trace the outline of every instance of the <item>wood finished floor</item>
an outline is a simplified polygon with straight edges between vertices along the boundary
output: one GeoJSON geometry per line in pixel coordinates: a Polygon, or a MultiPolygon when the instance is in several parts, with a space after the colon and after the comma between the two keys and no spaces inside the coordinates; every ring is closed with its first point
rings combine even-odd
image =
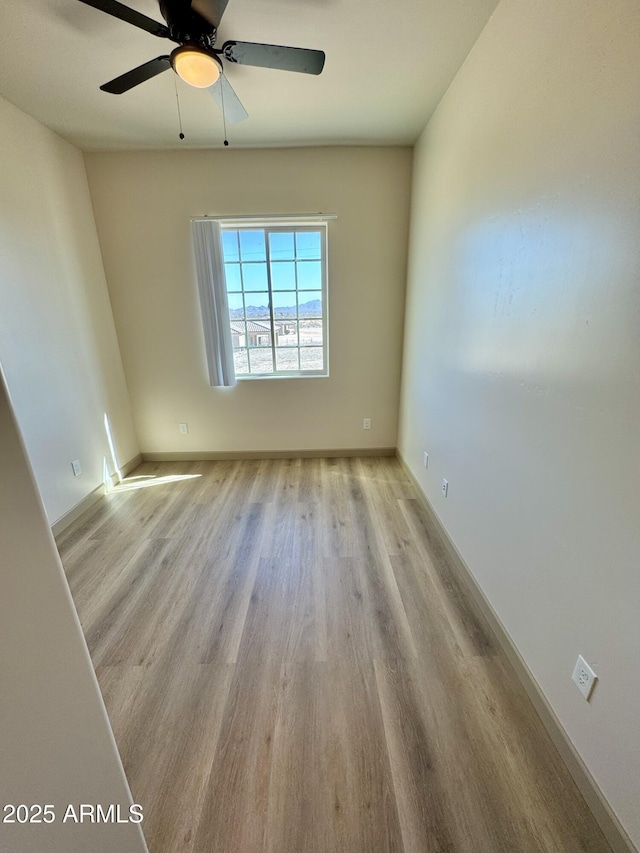
{"type": "Polygon", "coordinates": [[[58,537],[58,544],[135,800],[145,807],[144,831],[151,853],[509,853],[610,851],[494,638],[449,569],[410,482],[395,459],[282,460],[144,464],[127,482],[144,488],[112,492],[58,537]]]}

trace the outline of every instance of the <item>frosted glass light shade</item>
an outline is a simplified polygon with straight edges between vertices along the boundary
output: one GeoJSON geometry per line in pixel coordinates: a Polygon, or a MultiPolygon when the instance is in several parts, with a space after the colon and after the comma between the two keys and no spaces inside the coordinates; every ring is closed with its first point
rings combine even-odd
{"type": "Polygon", "coordinates": [[[220,75],[220,67],[214,57],[196,48],[182,47],[175,50],[172,55],[172,62],[175,72],[189,85],[199,88],[207,88],[213,85],[220,75]]]}

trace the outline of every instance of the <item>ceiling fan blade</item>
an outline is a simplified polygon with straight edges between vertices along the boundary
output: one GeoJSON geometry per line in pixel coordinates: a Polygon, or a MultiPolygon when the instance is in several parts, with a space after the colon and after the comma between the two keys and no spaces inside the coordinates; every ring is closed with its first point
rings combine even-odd
{"type": "Polygon", "coordinates": [[[169,29],[165,26],[115,0],[81,0],[79,1],[153,34],[160,37],[169,37],[169,29]]]}
{"type": "Polygon", "coordinates": [[[229,61],[240,64],[298,72],[316,75],[320,74],[323,68],[325,60],[325,55],[322,51],[266,44],[235,41],[227,41],[222,48],[222,55],[229,61]]]}
{"type": "Polygon", "coordinates": [[[170,56],[160,56],[141,65],[101,86],[100,89],[107,92],[115,94],[119,94],[123,93],[170,68],[171,68],[170,56]]]}
{"type": "Polygon", "coordinates": [[[228,0],[192,0],[191,5],[192,10],[196,12],[207,21],[212,24],[218,29],[228,2],[228,0]]]}
{"type": "Polygon", "coordinates": [[[216,82],[209,89],[212,96],[218,106],[223,113],[228,123],[233,124],[239,123],[247,119],[248,115],[246,111],[225,75],[221,74],[216,82]]]}

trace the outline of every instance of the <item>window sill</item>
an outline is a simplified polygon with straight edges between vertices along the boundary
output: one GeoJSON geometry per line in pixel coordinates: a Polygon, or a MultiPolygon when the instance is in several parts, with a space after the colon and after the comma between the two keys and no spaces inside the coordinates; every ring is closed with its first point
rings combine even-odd
{"type": "Polygon", "coordinates": [[[276,380],[301,379],[324,379],[329,378],[329,372],[325,373],[306,373],[292,374],[270,375],[236,375],[236,381],[239,382],[261,380],[276,380]]]}

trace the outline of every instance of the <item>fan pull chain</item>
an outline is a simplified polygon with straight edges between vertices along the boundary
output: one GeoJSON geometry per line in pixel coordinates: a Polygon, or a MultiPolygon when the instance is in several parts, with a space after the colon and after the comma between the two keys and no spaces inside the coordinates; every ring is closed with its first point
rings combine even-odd
{"type": "MultiPolygon", "coordinates": [[[[222,111],[223,122],[224,138],[224,146],[228,148],[229,144],[227,137],[226,120],[224,98],[224,87],[223,82],[221,79],[220,91],[221,95],[222,111]]],[[[221,77],[224,77],[224,72],[221,72],[221,77]]]]}
{"type": "Polygon", "coordinates": [[[177,108],[179,121],[179,126],[180,130],[179,135],[180,140],[184,140],[185,136],[183,132],[183,129],[181,115],[179,100],[177,84],[175,73],[173,76],[176,99],[177,108]]]}

